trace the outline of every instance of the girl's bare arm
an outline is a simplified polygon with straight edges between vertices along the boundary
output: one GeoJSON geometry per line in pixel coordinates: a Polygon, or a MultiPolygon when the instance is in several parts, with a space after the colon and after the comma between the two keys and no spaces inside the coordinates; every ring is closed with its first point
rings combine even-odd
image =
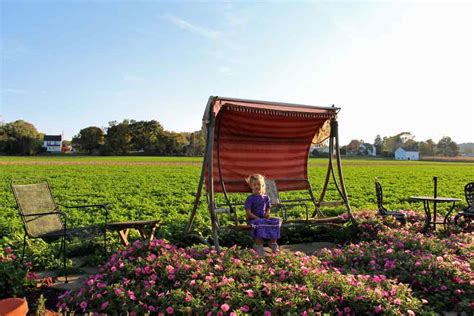
{"type": "Polygon", "coordinates": [[[250,209],[246,209],[246,213],[247,219],[257,219],[260,218],[255,215],[255,213],[254,215],[250,209]]]}

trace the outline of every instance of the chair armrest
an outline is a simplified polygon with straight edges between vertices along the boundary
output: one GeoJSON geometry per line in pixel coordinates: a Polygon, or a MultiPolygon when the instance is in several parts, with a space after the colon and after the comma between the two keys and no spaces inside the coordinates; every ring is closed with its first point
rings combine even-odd
{"type": "Polygon", "coordinates": [[[71,208],[81,209],[82,208],[92,208],[90,207],[99,208],[103,208],[107,209],[107,207],[111,204],[109,203],[105,203],[101,204],[93,204],[87,205],[71,206],[59,204],[56,204],[62,207],[70,209],[71,208]]]}
{"type": "Polygon", "coordinates": [[[106,203],[102,204],[96,204],[84,205],[74,206],[70,206],[59,204],[56,205],[63,207],[67,209],[79,209],[94,208],[98,210],[104,210],[105,219],[105,223],[106,227],[108,224],[108,220],[109,214],[108,205],[110,205],[110,203],[106,203]]]}

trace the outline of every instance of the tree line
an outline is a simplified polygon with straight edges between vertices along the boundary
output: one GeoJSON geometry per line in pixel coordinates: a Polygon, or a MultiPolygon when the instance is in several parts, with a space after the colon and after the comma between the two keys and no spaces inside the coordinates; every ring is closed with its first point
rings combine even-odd
{"type": "Polygon", "coordinates": [[[169,156],[203,156],[204,146],[203,132],[197,131],[192,133],[184,132],[178,133],[165,130],[161,124],[156,120],[146,121],[125,120],[119,123],[115,121],[109,122],[109,127],[104,130],[96,126],[92,126],[82,129],[72,140],[73,147],[81,152],[92,154],[94,153],[103,155],[118,154],[126,154],[132,152],[152,155],[169,156]]]}
{"type": "MultiPolygon", "coordinates": [[[[435,156],[454,157],[459,155],[459,145],[448,136],[441,138],[437,143],[430,139],[423,141],[414,141],[415,136],[408,132],[403,132],[393,136],[382,137],[378,135],[375,137],[373,145],[375,147],[377,155],[385,157],[393,157],[396,150],[401,147],[409,151],[418,151],[421,156],[435,156]]],[[[360,151],[359,148],[365,142],[362,140],[352,140],[348,145],[341,148],[341,152],[345,154],[358,154],[362,155],[366,153],[360,151]]]]}
{"type": "MultiPolygon", "coordinates": [[[[71,142],[75,152],[90,154],[111,155],[115,154],[142,153],[150,155],[171,156],[202,156],[205,144],[202,131],[198,131],[191,133],[186,132],[178,133],[165,130],[159,122],[154,120],[146,121],[125,120],[120,123],[112,121],[107,128],[92,126],[82,129],[73,138],[71,142]]],[[[0,123],[0,154],[15,155],[33,155],[44,152],[43,142],[44,134],[39,132],[33,124],[22,120],[18,120],[10,123],[0,123]]]]}
{"type": "MultiPolygon", "coordinates": [[[[192,133],[184,132],[178,133],[165,130],[157,120],[145,121],[125,120],[119,123],[115,121],[109,122],[108,128],[102,128],[91,126],[81,129],[77,135],[73,137],[72,144],[75,151],[88,154],[112,155],[134,153],[142,153],[150,155],[171,156],[202,156],[204,151],[205,143],[203,132],[197,131],[192,133]]],[[[411,151],[419,151],[421,156],[440,156],[453,157],[459,155],[459,147],[449,136],[445,136],[437,144],[431,139],[418,142],[410,132],[403,132],[393,136],[382,137],[377,135],[372,146],[375,147],[377,155],[388,157],[393,157],[398,146],[411,151]]],[[[20,120],[8,123],[0,123],[0,154],[25,155],[33,155],[45,151],[43,144],[43,134],[38,131],[33,124],[20,120]]],[[[361,155],[366,154],[360,150],[363,140],[353,140],[347,145],[341,147],[341,154],[361,155]]]]}

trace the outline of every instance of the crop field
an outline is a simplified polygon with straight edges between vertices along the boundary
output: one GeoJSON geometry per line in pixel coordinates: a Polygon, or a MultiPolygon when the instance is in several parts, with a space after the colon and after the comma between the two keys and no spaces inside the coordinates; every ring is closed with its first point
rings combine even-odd
{"type": "MultiPolygon", "coordinates": [[[[10,189],[10,181],[14,179],[48,179],[57,203],[71,205],[110,202],[111,221],[142,219],[163,219],[165,228],[161,234],[180,234],[188,218],[193,204],[202,162],[201,158],[155,157],[0,157],[0,202],[2,215],[0,219],[0,234],[7,235],[22,231],[21,221],[17,213],[15,201],[10,189]]],[[[385,205],[389,209],[422,210],[422,204],[407,202],[410,195],[433,195],[433,176],[438,176],[438,195],[463,199],[459,206],[466,205],[463,194],[463,188],[466,183],[474,180],[474,163],[427,162],[347,159],[343,161],[343,170],[348,194],[353,210],[376,209],[374,186],[374,178],[377,177],[383,185],[385,205]]],[[[310,159],[309,166],[311,183],[317,198],[321,190],[327,166],[327,159],[310,159]]],[[[69,214],[70,222],[74,225],[88,225],[99,221],[94,215],[78,211],[69,214]]],[[[197,229],[204,233],[209,230],[209,221],[205,203],[201,203],[196,222],[197,229]]],[[[283,199],[305,196],[305,192],[282,193],[283,199]]],[[[330,200],[334,198],[336,190],[332,185],[325,200],[330,200]]],[[[242,200],[245,196],[235,196],[235,200],[242,200]]]]}

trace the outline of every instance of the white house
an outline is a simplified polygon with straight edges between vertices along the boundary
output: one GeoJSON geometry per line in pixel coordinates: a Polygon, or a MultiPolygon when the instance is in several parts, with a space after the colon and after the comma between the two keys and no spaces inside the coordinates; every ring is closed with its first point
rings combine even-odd
{"type": "Polygon", "coordinates": [[[62,144],[62,135],[44,135],[44,140],[43,147],[45,147],[47,152],[61,152],[62,144]]]}
{"type": "Polygon", "coordinates": [[[398,160],[419,160],[419,152],[417,151],[408,151],[404,149],[401,147],[399,147],[395,152],[395,159],[398,160]]]}

